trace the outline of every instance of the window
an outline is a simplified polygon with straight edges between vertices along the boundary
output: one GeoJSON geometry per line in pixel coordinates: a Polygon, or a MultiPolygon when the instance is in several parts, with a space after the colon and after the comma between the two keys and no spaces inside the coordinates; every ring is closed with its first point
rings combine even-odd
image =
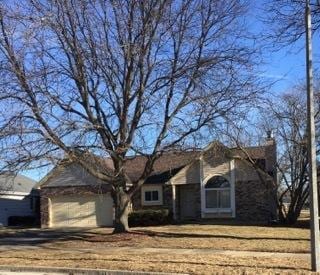
{"type": "Polygon", "coordinates": [[[207,209],[227,209],[231,208],[231,195],[230,184],[228,180],[221,176],[215,176],[208,180],[205,186],[205,205],[207,209]]]}
{"type": "Polygon", "coordinates": [[[156,191],[145,191],[145,201],[148,202],[155,201],[159,201],[159,193],[156,189],[156,191]]]}
{"type": "Polygon", "coordinates": [[[159,205],[163,205],[163,189],[162,185],[158,184],[146,184],[148,185],[143,185],[141,191],[141,205],[146,206],[152,206],[159,205]]]}

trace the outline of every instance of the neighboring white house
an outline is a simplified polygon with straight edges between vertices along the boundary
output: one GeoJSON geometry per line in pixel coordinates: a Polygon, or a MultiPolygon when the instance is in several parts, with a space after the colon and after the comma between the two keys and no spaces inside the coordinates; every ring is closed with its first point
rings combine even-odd
{"type": "Polygon", "coordinates": [[[37,196],[38,198],[37,191],[32,190],[36,183],[36,181],[22,175],[16,175],[5,173],[0,175],[0,226],[8,226],[8,220],[10,216],[17,216],[21,217],[28,216],[33,216],[37,215],[37,196]]]}

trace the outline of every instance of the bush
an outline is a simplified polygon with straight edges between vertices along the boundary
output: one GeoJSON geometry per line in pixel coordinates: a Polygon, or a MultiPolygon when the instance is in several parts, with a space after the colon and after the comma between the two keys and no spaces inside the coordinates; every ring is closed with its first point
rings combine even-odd
{"type": "Polygon", "coordinates": [[[11,226],[32,226],[37,225],[37,218],[34,216],[10,216],[8,219],[8,225],[11,226]]]}
{"type": "Polygon", "coordinates": [[[134,211],[130,213],[128,219],[129,225],[130,227],[139,226],[149,226],[160,225],[169,224],[172,220],[171,212],[167,209],[162,209],[158,210],[140,210],[134,211]]]}

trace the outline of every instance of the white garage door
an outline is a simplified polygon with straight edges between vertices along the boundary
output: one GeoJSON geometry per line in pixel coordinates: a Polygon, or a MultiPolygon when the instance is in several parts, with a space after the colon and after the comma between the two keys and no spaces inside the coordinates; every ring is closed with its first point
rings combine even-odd
{"type": "Polygon", "coordinates": [[[112,226],[113,222],[113,203],[110,194],[102,194],[100,195],[93,195],[79,196],[75,195],[71,196],[64,196],[56,197],[51,199],[51,227],[84,227],[107,226],[112,226]]]}

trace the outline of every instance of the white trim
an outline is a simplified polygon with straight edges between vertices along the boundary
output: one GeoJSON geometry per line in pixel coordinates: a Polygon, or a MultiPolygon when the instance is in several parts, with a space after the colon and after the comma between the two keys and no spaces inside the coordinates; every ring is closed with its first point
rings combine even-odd
{"type": "Polygon", "coordinates": [[[174,185],[172,185],[172,205],[173,219],[176,220],[177,220],[176,205],[176,186],[174,185]]]}
{"type": "Polygon", "coordinates": [[[7,199],[14,200],[18,201],[23,200],[28,196],[14,195],[0,195],[0,199],[7,199]]]}
{"type": "MultiPolygon", "coordinates": [[[[47,220],[48,224],[48,227],[51,228],[53,223],[52,222],[52,210],[53,212],[52,206],[52,202],[51,198],[48,198],[47,202],[48,204],[48,222],[47,220]]],[[[44,226],[46,226],[45,224],[44,226]]]]}
{"type": "Polygon", "coordinates": [[[10,191],[0,191],[0,195],[10,195],[21,196],[25,196],[29,195],[31,191],[30,192],[26,192],[10,191]]]}
{"type": "Polygon", "coordinates": [[[200,186],[201,208],[201,218],[204,218],[205,206],[205,197],[204,184],[203,177],[204,179],[203,170],[203,157],[201,153],[201,156],[199,160],[200,164],[199,163],[200,173],[200,186]]]}
{"type": "MultiPolygon", "coordinates": [[[[201,198],[201,218],[204,218],[206,213],[230,213],[231,211],[232,217],[235,217],[235,178],[234,159],[232,159],[229,163],[230,170],[229,171],[229,176],[222,173],[215,173],[209,174],[204,180],[203,177],[203,165],[201,160],[200,162],[200,166],[201,198]],[[230,204],[230,208],[206,208],[206,196],[205,191],[206,193],[205,185],[209,179],[210,179],[215,176],[221,176],[225,178],[229,181],[230,185],[230,189],[228,188],[226,189],[230,190],[230,197],[231,201],[230,204]]],[[[216,189],[213,190],[215,190],[222,189],[220,188],[216,189]]]]}
{"type": "Polygon", "coordinates": [[[232,213],[232,209],[230,208],[206,208],[205,213],[232,213]]]}
{"type": "Polygon", "coordinates": [[[235,196],[235,161],[233,158],[230,162],[230,169],[231,179],[230,184],[231,182],[231,201],[232,217],[235,218],[236,216],[235,196]]]}

